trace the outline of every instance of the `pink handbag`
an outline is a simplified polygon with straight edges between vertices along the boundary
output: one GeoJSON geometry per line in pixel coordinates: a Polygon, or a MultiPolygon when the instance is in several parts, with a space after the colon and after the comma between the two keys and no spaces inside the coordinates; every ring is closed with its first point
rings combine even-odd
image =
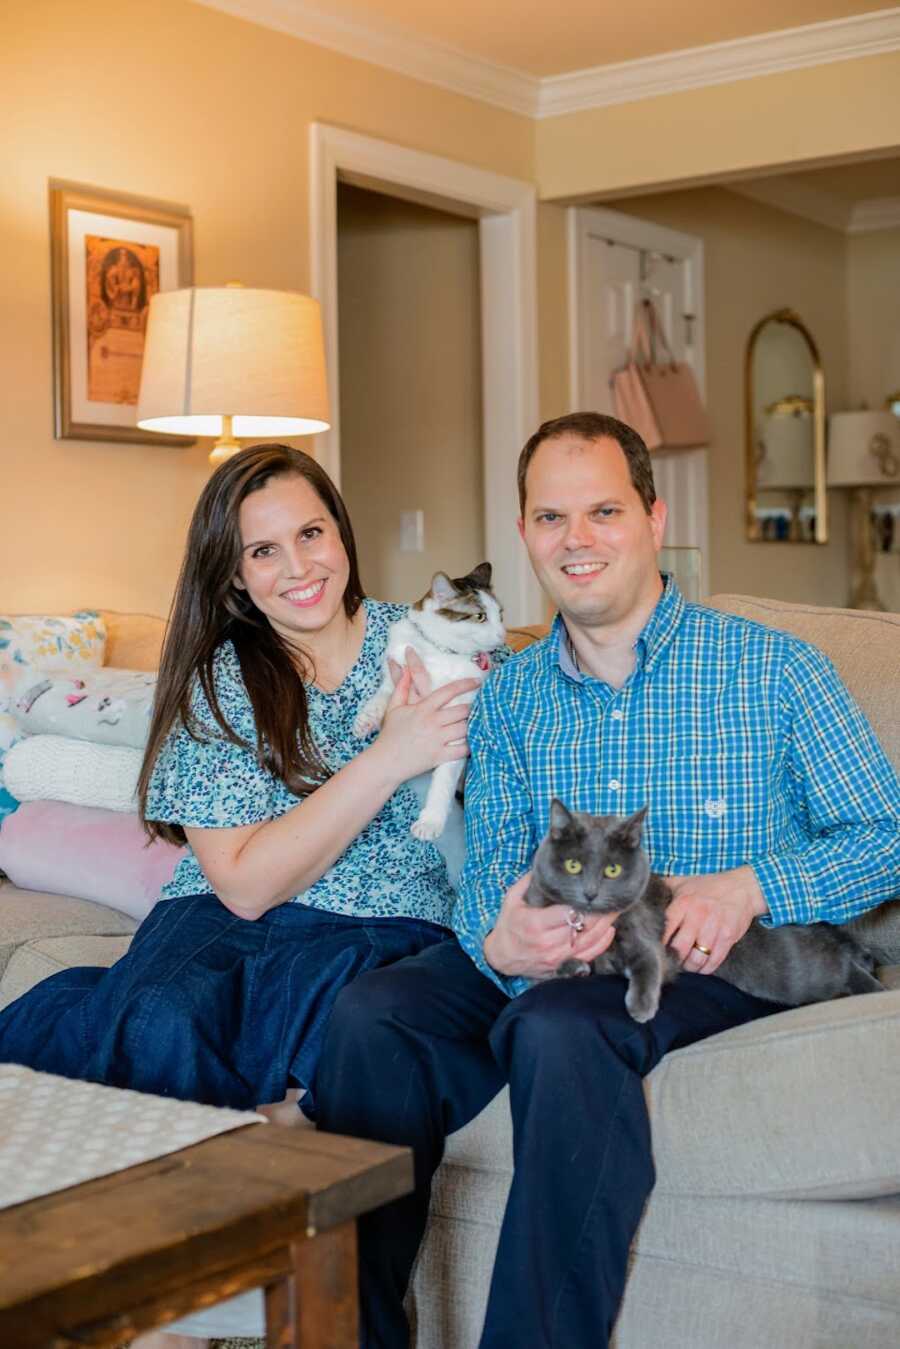
{"type": "Polygon", "coordinates": [[[639,433],[650,451],[706,446],[711,439],[708,418],[698,391],[693,371],[687,363],[675,361],[652,303],[645,300],[635,313],[634,335],[624,366],[613,373],[611,383],[616,416],[639,433]],[[666,358],[661,364],[656,358],[653,348],[657,343],[666,358]]]}

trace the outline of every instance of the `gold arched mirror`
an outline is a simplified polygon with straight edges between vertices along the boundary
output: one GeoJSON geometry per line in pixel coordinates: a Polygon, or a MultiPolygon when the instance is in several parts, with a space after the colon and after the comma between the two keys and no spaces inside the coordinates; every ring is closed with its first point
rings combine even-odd
{"type": "Polygon", "coordinates": [[[825,403],[824,376],[816,343],[798,315],[787,308],[765,316],[754,327],[748,340],[745,362],[745,434],[747,537],[752,541],[827,543],[827,504],[825,474],[825,403]]]}

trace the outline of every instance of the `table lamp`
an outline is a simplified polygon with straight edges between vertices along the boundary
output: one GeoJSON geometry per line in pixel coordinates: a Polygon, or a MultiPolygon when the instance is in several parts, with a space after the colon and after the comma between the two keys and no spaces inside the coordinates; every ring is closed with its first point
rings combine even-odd
{"type": "Polygon", "coordinates": [[[330,428],[321,310],[317,301],[301,293],[228,286],[219,288],[191,288],[157,293],[149,309],[136,423],[144,429],[173,434],[218,437],[209,457],[216,465],[240,449],[238,438],[310,435],[330,428]]]}
{"type": "Polygon", "coordinates": [[[830,419],[827,477],[829,487],[853,489],[856,576],[850,602],[852,608],[884,610],[874,580],[874,541],[870,515],[873,488],[900,486],[900,421],[892,412],[863,410],[835,413],[830,419]]]}

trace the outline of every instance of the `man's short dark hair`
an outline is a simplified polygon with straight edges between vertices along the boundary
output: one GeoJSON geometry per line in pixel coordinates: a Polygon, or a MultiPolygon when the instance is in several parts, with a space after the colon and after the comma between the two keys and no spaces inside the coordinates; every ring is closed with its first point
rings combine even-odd
{"type": "Polygon", "coordinates": [[[518,487],[520,510],[524,517],[526,494],[526,478],[529,465],[536,451],[543,442],[571,434],[590,441],[606,438],[614,440],[621,448],[627,461],[631,480],[648,514],[656,498],[650,455],[640,435],[630,427],[614,417],[593,412],[581,412],[569,414],[544,423],[529,439],[521,452],[518,464],[518,487]]]}

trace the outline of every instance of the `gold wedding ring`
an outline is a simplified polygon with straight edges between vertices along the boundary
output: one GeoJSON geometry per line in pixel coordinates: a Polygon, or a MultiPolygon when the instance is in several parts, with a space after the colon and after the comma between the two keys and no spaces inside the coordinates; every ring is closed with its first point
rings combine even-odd
{"type": "Polygon", "coordinates": [[[700,952],[707,957],[711,955],[711,949],[704,946],[694,941],[691,948],[700,952]]]}

